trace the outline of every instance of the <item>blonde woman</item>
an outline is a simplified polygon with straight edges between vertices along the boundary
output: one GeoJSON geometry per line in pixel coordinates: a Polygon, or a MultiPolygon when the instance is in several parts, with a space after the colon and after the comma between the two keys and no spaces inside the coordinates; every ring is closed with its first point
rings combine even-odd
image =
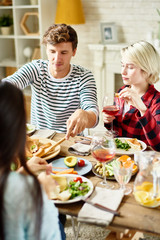
{"type": "Polygon", "coordinates": [[[153,84],[159,80],[160,68],[160,57],[158,53],[154,47],[149,43],[145,41],[139,41],[121,50],[121,73],[124,85],[118,92],[122,103],[121,108],[116,117],[103,113],[103,118],[106,128],[113,120],[113,126],[114,130],[118,131],[120,137],[127,137],[136,138],[145,142],[146,144],[151,146],[155,151],[160,151],[160,93],[155,88],[153,84]]]}

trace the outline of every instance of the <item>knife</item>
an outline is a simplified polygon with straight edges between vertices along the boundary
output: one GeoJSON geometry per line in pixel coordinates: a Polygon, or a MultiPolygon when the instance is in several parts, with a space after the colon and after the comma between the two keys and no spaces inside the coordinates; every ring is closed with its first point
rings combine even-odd
{"type": "Polygon", "coordinates": [[[75,140],[75,143],[80,143],[88,145],[90,145],[91,141],[89,140],[75,140]]]}
{"type": "Polygon", "coordinates": [[[116,216],[120,216],[120,213],[119,212],[106,207],[100,204],[91,202],[91,201],[87,199],[83,199],[83,201],[101,210],[103,210],[111,213],[116,216]]]}

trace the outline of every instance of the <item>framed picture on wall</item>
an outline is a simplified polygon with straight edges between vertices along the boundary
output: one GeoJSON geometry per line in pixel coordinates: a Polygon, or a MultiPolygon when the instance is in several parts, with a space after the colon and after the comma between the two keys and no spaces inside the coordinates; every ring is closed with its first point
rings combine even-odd
{"type": "Polygon", "coordinates": [[[117,27],[115,23],[100,23],[101,31],[101,41],[103,44],[112,43],[116,43],[118,42],[117,33],[117,27]]]}

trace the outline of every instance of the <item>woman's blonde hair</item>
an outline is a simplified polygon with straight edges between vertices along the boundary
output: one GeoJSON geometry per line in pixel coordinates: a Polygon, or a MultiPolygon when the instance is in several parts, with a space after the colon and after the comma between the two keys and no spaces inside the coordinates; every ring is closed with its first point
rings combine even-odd
{"type": "Polygon", "coordinates": [[[147,75],[148,76],[147,80],[149,84],[153,84],[157,82],[159,80],[160,68],[160,56],[156,49],[149,43],[145,41],[140,41],[126,47],[121,50],[121,55],[124,56],[125,56],[132,62],[136,65],[140,67],[147,75]]]}

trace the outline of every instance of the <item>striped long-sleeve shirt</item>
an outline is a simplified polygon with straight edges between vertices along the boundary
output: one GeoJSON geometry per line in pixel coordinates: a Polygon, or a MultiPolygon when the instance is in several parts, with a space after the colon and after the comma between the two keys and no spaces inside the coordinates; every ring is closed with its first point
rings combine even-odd
{"type": "Polygon", "coordinates": [[[65,77],[60,79],[56,79],[50,74],[49,69],[49,60],[34,60],[31,62],[26,64],[13,74],[5,79],[6,80],[14,84],[20,88],[23,89],[31,84],[32,95],[31,102],[31,123],[35,125],[40,129],[44,128],[53,129],[59,132],[66,132],[66,122],[69,117],[74,113],[76,109],[90,110],[94,112],[97,116],[97,124],[98,122],[98,111],[97,100],[96,87],[94,77],[92,73],[88,70],[80,66],[72,65],[69,74],[65,77]]]}

